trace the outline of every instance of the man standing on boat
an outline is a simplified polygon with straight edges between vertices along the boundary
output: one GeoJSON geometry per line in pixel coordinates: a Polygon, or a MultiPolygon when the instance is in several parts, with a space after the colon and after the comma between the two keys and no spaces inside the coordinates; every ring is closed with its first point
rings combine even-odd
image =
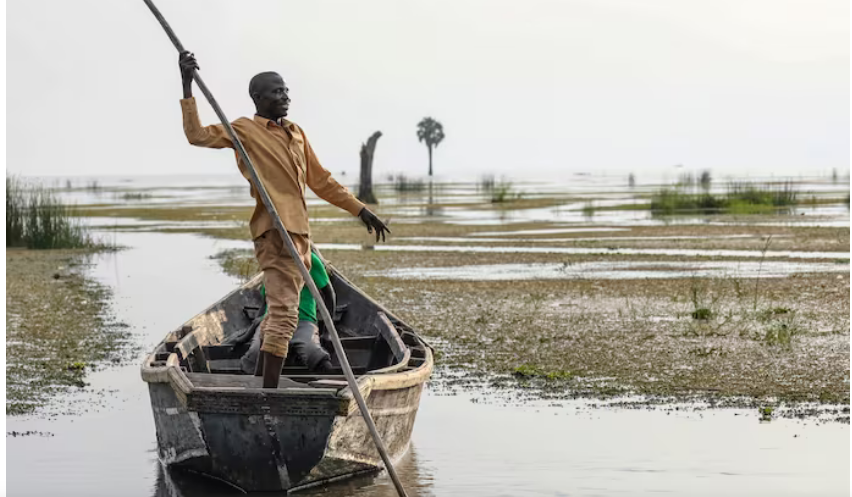
{"type": "MultiPolygon", "coordinates": [[[[386,225],[341,185],[321,166],[302,129],[286,118],[290,101],[286,84],[278,73],[264,72],[252,77],[249,86],[249,93],[256,107],[255,117],[237,119],[232,126],[249,155],[306,267],[311,268],[310,234],[305,196],[306,186],[321,198],[361,219],[370,233],[375,232],[377,242],[390,232],[386,225]]],[[[257,202],[249,224],[256,257],[264,275],[267,296],[268,312],[260,328],[263,339],[258,373],[263,373],[263,388],[277,388],[283,363],[298,320],[299,296],[303,281],[280,236],[253,185],[250,192],[257,202]]],[[[202,126],[192,94],[193,71],[199,69],[194,56],[191,52],[182,52],[179,59],[183,88],[182,110],[184,131],[191,145],[209,148],[235,148],[233,143],[222,125],[202,126]]],[[[238,166],[244,177],[251,183],[247,168],[237,156],[238,166]]]]}

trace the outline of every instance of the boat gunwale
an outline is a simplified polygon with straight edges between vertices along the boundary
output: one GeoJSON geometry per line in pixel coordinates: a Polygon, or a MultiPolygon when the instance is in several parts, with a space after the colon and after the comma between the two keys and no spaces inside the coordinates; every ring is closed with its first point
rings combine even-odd
{"type": "MultiPolygon", "coordinates": [[[[352,398],[352,392],[349,386],[340,389],[316,387],[273,389],[238,387],[203,387],[194,385],[181,368],[175,351],[169,355],[165,366],[151,366],[156,354],[150,353],[142,364],[142,379],[148,383],[170,383],[175,390],[185,395],[196,393],[243,393],[261,397],[274,397],[301,396],[352,398]]],[[[406,371],[383,372],[376,370],[357,377],[360,392],[367,397],[371,390],[390,390],[410,387],[427,381],[431,374],[434,366],[433,354],[428,347],[424,347],[426,355],[422,364],[406,371]]]]}
{"type": "MultiPolygon", "coordinates": [[[[202,387],[194,385],[181,368],[178,353],[184,354],[190,342],[194,342],[195,348],[211,343],[210,330],[206,328],[194,329],[178,340],[163,366],[152,366],[157,352],[175,332],[171,331],[154,347],[154,351],[146,356],[141,367],[141,378],[148,383],[170,383],[184,403],[187,395],[193,394],[238,393],[261,398],[266,397],[331,397],[330,392],[334,397],[351,400],[350,411],[356,407],[350,385],[340,389],[316,387],[272,389],[237,387],[202,387]]],[[[356,377],[360,391],[366,398],[371,390],[389,390],[406,388],[427,382],[434,368],[433,348],[419,334],[410,332],[424,351],[423,362],[414,368],[408,369],[412,349],[419,347],[406,344],[406,360],[387,367],[367,372],[363,375],[356,377]]],[[[193,322],[211,313],[219,305],[236,294],[256,286],[262,280],[263,274],[259,273],[185,322],[178,329],[188,326],[193,322]]],[[[350,281],[331,265],[326,265],[334,275],[357,292],[377,308],[377,312],[402,322],[398,317],[373,299],[350,281]]]]}

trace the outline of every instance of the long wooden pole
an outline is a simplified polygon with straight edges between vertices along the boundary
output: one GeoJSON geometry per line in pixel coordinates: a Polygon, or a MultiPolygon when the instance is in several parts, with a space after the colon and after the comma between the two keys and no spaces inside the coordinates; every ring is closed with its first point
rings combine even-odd
{"type": "MultiPolygon", "coordinates": [[[[231,139],[240,157],[250,173],[251,179],[263,203],[273,220],[275,227],[279,232],[289,253],[294,261],[316,303],[328,331],[348,384],[359,407],[362,416],[395,487],[400,497],[408,497],[400,481],[363,398],[343,347],[334,325],[332,317],[300,256],[264,186],[243,146],[223,112],[197,71],[194,71],[193,77],[197,85],[212,107],[231,139]]],[[[186,51],[170,26],[152,0],[143,0],[162,27],[179,53],[186,51]]]]}

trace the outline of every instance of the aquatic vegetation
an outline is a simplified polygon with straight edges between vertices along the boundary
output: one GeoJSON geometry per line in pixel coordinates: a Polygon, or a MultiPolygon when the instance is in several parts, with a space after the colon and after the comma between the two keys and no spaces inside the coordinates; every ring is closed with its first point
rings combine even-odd
{"type": "Polygon", "coordinates": [[[693,310],[690,314],[693,320],[702,321],[710,321],[714,316],[714,311],[710,308],[715,306],[719,297],[709,297],[708,282],[701,280],[694,275],[690,280],[690,293],[693,310]],[[710,302],[705,304],[708,299],[710,302]]]}
{"type": "Polygon", "coordinates": [[[211,258],[218,261],[221,266],[226,273],[236,276],[243,282],[247,281],[261,270],[253,253],[249,250],[241,249],[228,249],[215,254],[211,258]]]}
{"type": "Polygon", "coordinates": [[[703,320],[705,321],[710,319],[714,316],[711,310],[707,308],[698,308],[691,313],[691,317],[696,320],[703,320]]]}
{"type": "Polygon", "coordinates": [[[720,212],[724,206],[722,200],[715,196],[708,193],[690,193],[686,192],[679,186],[673,187],[664,187],[653,194],[651,199],[650,208],[653,213],[659,215],[692,214],[696,213],[711,214],[720,212]]]}
{"type": "MultiPolygon", "coordinates": [[[[133,335],[120,323],[115,322],[109,312],[110,292],[108,288],[86,277],[81,269],[87,255],[79,252],[60,250],[7,250],[6,257],[6,350],[7,416],[31,413],[49,405],[56,396],[72,388],[86,387],[86,372],[91,369],[123,361],[132,355],[133,335]]],[[[63,409],[70,407],[56,405],[63,409]]]]}
{"type": "MultiPolygon", "coordinates": [[[[254,207],[246,206],[206,206],[188,205],[184,206],[162,205],[149,204],[129,207],[106,204],[80,206],[74,210],[74,214],[83,217],[104,217],[176,222],[188,222],[192,221],[207,222],[245,222],[250,218],[254,207]]],[[[202,232],[199,228],[196,232],[202,232]]]]}
{"type": "MultiPolygon", "coordinates": [[[[331,206],[309,205],[314,239],[336,268],[422,333],[440,350],[438,384],[463,386],[473,381],[497,382],[499,388],[524,388],[524,395],[602,397],[631,393],[680,399],[695,398],[756,409],[758,400],[768,396],[784,402],[817,402],[818,397],[848,399],[843,379],[848,363],[848,276],[842,271],[849,245],[849,226],[798,226],[802,216],[780,216],[758,220],[716,216],[711,223],[671,222],[630,214],[648,224],[631,224],[629,218],[617,218],[618,229],[608,224],[609,210],[647,209],[651,197],[639,189],[626,195],[583,191],[581,195],[534,190],[526,198],[491,204],[488,177],[479,184],[442,184],[442,194],[427,202],[445,208],[439,219],[422,219],[428,195],[393,196],[393,184],[383,185],[388,198],[381,208],[396,219],[391,250],[358,250],[367,237],[362,226],[331,206]],[[551,212],[571,212],[571,222],[578,221],[585,202],[593,204],[599,227],[577,229],[558,217],[547,219],[551,212]],[[388,271],[434,272],[428,279],[388,276],[388,271]],[[504,271],[503,266],[520,267],[518,274],[498,281],[484,281],[504,271]],[[818,252],[827,254],[819,265],[798,260],[818,252]],[[510,248],[516,251],[459,251],[468,245],[477,249],[510,248]],[[546,276],[561,266],[566,269],[555,279],[546,276]],[[527,266],[535,266],[535,276],[527,277],[527,266]],[[572,381],[554,381],[570,372],[572,381]],[[602,230],[591,236],[582,229],[602,230]],[[418,244],[436,251],[418,251],[418,244]],[[772,251],[765,250],[771,234],[772,251]]],[[[234,218],[249,219],[251,205],[148,205],[87,206],[86,215],[102,217],[137,217],[150,221],[139,229],[197,233],[218,238],[250,240],[246,224],[192,225],[192,221],[225,221],[234,218]],[[183,226],[151,223],[151,221],[190,221],[183,226]]],[[[229,273],[244,279],[256,271],[251,249],[218,258],[229,273]]],[[[816,198],[821,206],[842,203],[841,193],[816,198]]],[[[688,192],[703,195],[698,177],[688,192]]],[[[726,191],[712,191],[713,198],[725,199],[726,191]]]]}
{"type": "Polygon", "coordinates": [[[792,314],[793,310],[787,307],[774,307],[763,311],[758,315],[760,320],[767,321],[777,316],[781,316],[785,315],[792,314]]]}
{"type": "Polygon", "coordinates": [[[511,181],[501,180],[491,189],[491,195],[490,200],[492,204],[496,204],[514,201],[523,198],[523,193],[515,191],[513,183],[511,181]]]}
{"type": "Polygon", "coordinates": [[[569,371],[553,370],[546,370],[533,365],[523,364],[513,369],[513,375],[522,378],[540,378],[548,380],[564,380],[573,378],[574,374],[569,371]]]}
{"type": "Polygon", "coordinates": [[[771,322],[766,328],[762,341],[768,345],[775,346],[790,347],[793,337],[801,333],[801,330],[795,321],[791,319],[771,322]]]}
{"type": "Polygon", "coordinates": [[[797,189],[792,181],[787,181],[777,185],[772,185],[762,186],[746,182],[731,182],[728,186],[728,190],[726,196],[726,200],[730,203],[738,202],[749,205],[767,205],[777,207],[785,207],[792,206],[797,204],[798,193],[797,189]]]}
{"type": "Polygon", "coordinates": [[[746,182],[730,182],[725,194],[711,194],[709,172],[707,177],[702,176],[697,182],[690,176],[673,186],[661,188],[652,195],[650,207],[653,213],[657,215],[693,214],[716,214],[720,213],[741,214],[755,214],[774,213],[781,209],[795,206],[798,202],[798,191],[794,183],[789,181],[776,185],[762,185],[746,182]],[[696,191],[696,184],[700,185],[702,191],[696,191]]]}
{"type": "Polygon", "coordinates": [[[488,192],[492,191],[497,183],[496,182],[494,175],[483,175],[479,180],[477,186],[478,190],[488,192]]]}
{"type": "Polygon", "coordinates": [[[6,177],[6,247],[24,247],[32,249],[58,249],[93,248],[98,245],[89,234],[87,229],[76,219],[73,210],[63,204],[55,193],[39,185],[29,185],[16,178],[6,177]]]}
{"type": "Polygon", "coordinates": [[[395,191],[399,193],[420,192],[424,191],[426,187],[425,182],[421,179],[416,179],[410,178],[401,174],[393,177],[393,187],[395,191]]]}
{"type": "Polygon", "coordinates": [[[152,196],[150,193],[140,192],[126,192],[119,195],[118,196],[119,199],[127,201],[138,201],[148,199],[152,196]]]}

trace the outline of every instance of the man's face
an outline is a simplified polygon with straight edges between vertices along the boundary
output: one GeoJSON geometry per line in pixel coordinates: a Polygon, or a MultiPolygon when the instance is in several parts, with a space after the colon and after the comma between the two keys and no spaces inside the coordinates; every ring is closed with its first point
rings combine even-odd
{"type": "Polygon", "coordinates": [[[287,116],[290,100],[288,94],[288,89],[283,79],[278,75],[269,75],[262,78],[258,85],[256,93],[253,95],[256,107],[257,113],[262,116],[274,119],[287,116]]]}

